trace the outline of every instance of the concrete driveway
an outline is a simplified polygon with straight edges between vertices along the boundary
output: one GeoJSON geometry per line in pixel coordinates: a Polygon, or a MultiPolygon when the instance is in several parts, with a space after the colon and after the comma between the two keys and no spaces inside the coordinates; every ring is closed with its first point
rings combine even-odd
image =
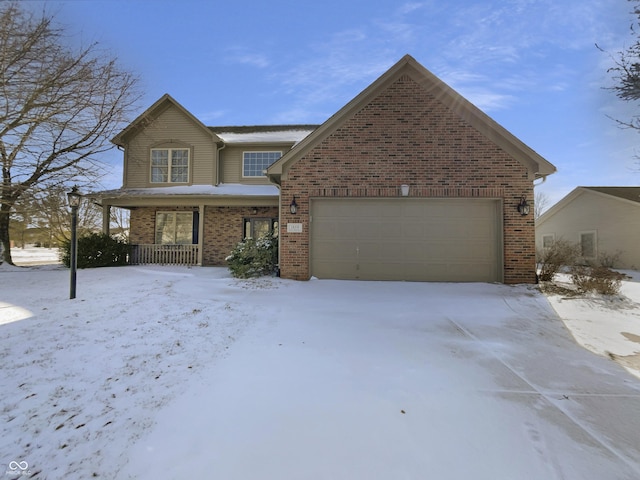
{"type": "Polygon", "coordinates": [[[479,284],[440,284],[324,281],[286,282],[275,280],[262,286],[258,283],[249,289],[246,301],[260,306],[261,319],[197,385],[192,384],[179,399],[158,413],[156,428],[135,446],[123,478],[179,478],[188,471],[195,478],[245,479],[250,478],[370,479],[409,478],[467,479],[640,479],[640,381],[609,360],[595,355],[577,345],[542,295],[534,287],[479,284]]]}

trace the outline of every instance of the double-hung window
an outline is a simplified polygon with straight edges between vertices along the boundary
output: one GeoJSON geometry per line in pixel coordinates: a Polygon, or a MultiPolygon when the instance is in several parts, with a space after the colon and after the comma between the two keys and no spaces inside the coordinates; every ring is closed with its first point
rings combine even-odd
{"type": "Polygon", "coordinates": [[[543,249],[547,249],[552,248],[555,242],[555,234],[544,234],[542,237],[542,243],[543,249]]]}
{"type": "Polygon", "coordinates": [[[280,158],[282,154],[280,151],[267,151],[259,152],[243,152],[243,177],[264,177],[265,175],[264,171],[272,164],[280,158]]]}
{"type": "Polygon", "coordinates": [[[189,148],[157,148],[151,150],[151,183],[188,183],[189,179],[189,148]]]}
{"type": "Polygon", "coordinates": [[[581,255],[583,258],[592,259],[597,257],[597,245],[596,234],[595,230],[590,232],[582,232],[579,234],[580,242],[581,255]]]}
{"type": "Polygon", "coordinates": [[[156,212],[155,244],[173,245],[178,244],[190,244],[197,243],[197,214],[194,212],[156,212]]]}

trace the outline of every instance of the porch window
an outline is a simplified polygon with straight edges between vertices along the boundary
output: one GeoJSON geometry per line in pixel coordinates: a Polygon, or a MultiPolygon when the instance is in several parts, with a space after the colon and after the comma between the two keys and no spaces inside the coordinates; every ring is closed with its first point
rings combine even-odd
{"type": "Polygon", "coordinates": [[[161,148],[161,149],[151,149],[151,183],[187,183],[189,179],[189,148],[161,148]]]}
{"type": "Polygon", "coordinates": [[[271,233],[278,235],[278,223],[276,218],[244,218],[244,238],[259,238],[271,233]]]}
{"type": "Polygon", "coordinates": [[[266,175],[262,172],[281,157],[282,153],[278,151],[269,151],[265,152],[243,152],[243,177],[263,177],[266,175]]]}
{"type": "Polygon", "coordinates": [[[580,236],[580,240],[581,256],[584,258],[596,258],[596,232],[581,232],[579,236],[580,236]]]}
{"type": "Polygon", "coordinates": [[[156,212],[155,244],[197,244],[198,218],[197,212],[156,212]]]}

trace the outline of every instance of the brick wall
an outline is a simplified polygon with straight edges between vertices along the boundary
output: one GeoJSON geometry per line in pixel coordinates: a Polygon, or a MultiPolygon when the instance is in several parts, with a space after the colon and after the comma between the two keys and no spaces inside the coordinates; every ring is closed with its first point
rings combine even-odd
{"type": "Polygon", "coordinates": [[[533,187],[526,168],[446,107],[409,77],[401,77],[293,165],[282,183],[282,205],[288,205],[295,194],[299,214],[293,216],[284,208],[281,219],[283,225],[292,222],[303,224],[303,233],[288,234],[282,230],[280,259],[281,275],[286,278],[305,280],[309,278],[309,197],[375,197],[398,196],[401,183],[411,185],[411,197],[478,197],[503,199],[504,253],[504,283],[533,283],[535,279],[535,244],[533,215],[522,217],[516,208],[522,194],[533,204],[533,187]]]}
{"type": "MultiPolygon", "coordinates": [[[[229,255],[234,246],[243,239],[243,218],[278,218],[278,207],[256,207],[254,212],[254,207],[221,207],[205,206],[204,221],[203,254],[203,265],[226,266],[225,258],[229,255]]],[[[131,210],[131,225],[130,238],[132,244],[155,244],[155,220],[157,211],[197,211],[196,207],[144,207],[131,210]]]]}
{"type": "Polygon", "coordinates": [[[278,218],[278,207],[257,207],[254,214],[254,208],[244,207],[221,207],[205,206],[203,265],[226,265],[226,258],[237,243],[243,239],[243,218],[278,218]]]}

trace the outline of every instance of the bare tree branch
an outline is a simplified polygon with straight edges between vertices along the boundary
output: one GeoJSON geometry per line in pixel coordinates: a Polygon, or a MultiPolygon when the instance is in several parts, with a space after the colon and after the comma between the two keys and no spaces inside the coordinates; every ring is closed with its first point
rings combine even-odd
{"type": "Polygon", "coordinates": [[[0,6],[0,163],[2,170],[0,189],[0,242],[4,251],[0,258],[11,264],[9,229],[10,213],[19,198],[31,189],[63,186],[70,183],[95,181],[103,172],[98,155],[113,148],[110,141],[124,126],[135,109],[139,95],[136,90],[137,78],[130,73],[120,69],[116,60],[100,50],[97,43],[74,50],[65,44],[64,29],[55,24],[53,17],[44,12],[39,16],[22,9],[18,2],[2,2],[0,6]]]}

